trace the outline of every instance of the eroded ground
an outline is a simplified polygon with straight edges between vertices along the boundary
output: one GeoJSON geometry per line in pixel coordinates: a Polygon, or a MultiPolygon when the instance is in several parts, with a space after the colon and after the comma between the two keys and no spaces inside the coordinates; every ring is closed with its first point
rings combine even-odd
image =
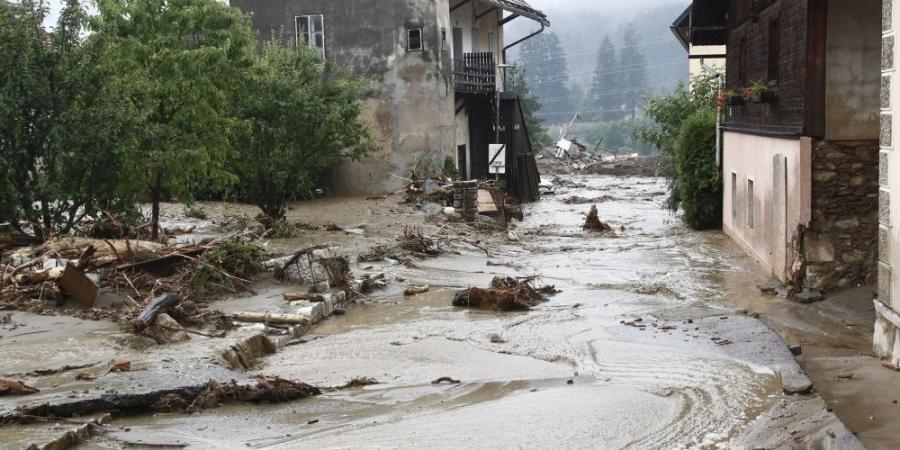
{"type": "MultiPolygon", "coordinates": [[[[665,187],[663,180],[578,176],[556,186],[556,194],[526,208],[525,219],[510,233],[482,237],[481,248],[458,246],[452,253],[403,265],[392,261],[354,264],[356,275],[386,273],[389,287],[368,295],[344,314],[327,319],[296,343],[260,360],[250,371],[230,373],[241,380],[256,375],[279,376],[323,387],[342,385],[353,379],[372,378],[379,384],[327,391],[316,397],[274,405],[236,404],[192,414],[138,414],[116,418],[82,448],[117,448],[133,443],[211,448],[670,448],[860,448],[860,443],[826,407],[781,338],[764,323],[741,310],[748,284],[759,278],[719,233],[691,233],[660,207],[665,187]],[[528,312],[498,313],[449,307],[456,289],[486,285],[494,275],[537,276],[562,291],[528,312]],[[613,233],[590,234],[580,230],[590,204],[565,203],[569,197],[598,198],[599,217],[613,226],[613,233]],[[426,294],[404,296],[402,290],[408,283],[432,286],[426,294]]],[[[388,240],[406,224],[423,222],[424,216],[387,201],[327,200],[295,206],[290,218],[311,223],[335,223],[352,232],[315,232],[296,240],[273,240],[270,247],[286,251],[312,243],[335,242],[354,252],[388,240]]],[[[151,350],[148,366],[197,370],[196,347],[212,343],[197,341],[151,350]],[[182,367],[185,356],[194,362],[182,367]]],[[[18,360],[16,372],[27,371],[27,356],[12,343],[40,346],[62,338],[56,333],[31,339],[0,331],[0,360],[18,360]]],[[[280,307],[283,287],[267,281],[253,297],[226,300],[217,306],[224,310],[251,306],[280,307]]],[[[0,427],[0,437],[11,449],[68,424],[45,424],[0,427]]],[[[101,323],[64,339],[80,348],[97,346],[107,331],[101,323]]],[[[207,371],[229,371],[212,357],[201,360],[207,371]]],[[[55,364],[67,355],[54,355],[55,364]]]]}

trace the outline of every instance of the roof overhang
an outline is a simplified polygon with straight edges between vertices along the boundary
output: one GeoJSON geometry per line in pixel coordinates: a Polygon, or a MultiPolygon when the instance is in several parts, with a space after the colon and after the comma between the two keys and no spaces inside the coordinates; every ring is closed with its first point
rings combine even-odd
{"type": "Polygon", "coordinates": [[[532,7],[525,0],[479,0],[482,2],[494,5],[496,7],[509,12],[513,14],[533,20],[545,26],[550,26],[550,23],[545,13],[532,7]]]}
{"type": "Polygon", "coordinates": [[[691,45],[698,46],[725,45],[728,37],[727,20],[729,3],[718,0],[693,0],[692,4],[681,14],[671,26],[671,30],[685,49],[689,50],[691,45]]]}

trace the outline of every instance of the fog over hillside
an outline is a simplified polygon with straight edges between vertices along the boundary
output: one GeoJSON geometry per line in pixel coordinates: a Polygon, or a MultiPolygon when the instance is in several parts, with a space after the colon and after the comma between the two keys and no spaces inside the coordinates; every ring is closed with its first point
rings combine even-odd
{"type": "MultiPolygon", "coordinates": [[[[686,53],[668,28],[689,3],[685,0],[631,0],[626,2],[610,0],[529,0],[530,4],[546,13],[551,21],[551,26],[548,30],[556,34],[561,41],[568,64],[570,84],[578,84],[582,90],[587,90],[591,83],[598,47],[605,36],[609,36],[617,47],[621,47],[624,29],[629,22],[634,25],[642,42],[640,49],[646,57],[650,93],[669,91],[680,80],[686,80],[688,76],[688,62],[686,53]]],[[[520,19],[511,22],[506,37],[508,43],[528,34],[538,28],[534,22],[520,19]]],[[[510,50],[510,57],[518,57],[518,48],[510,50]]]]}

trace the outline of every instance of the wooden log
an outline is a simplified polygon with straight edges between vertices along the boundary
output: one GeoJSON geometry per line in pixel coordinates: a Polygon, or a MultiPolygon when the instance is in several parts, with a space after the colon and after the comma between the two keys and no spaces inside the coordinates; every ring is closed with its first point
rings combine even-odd
{"type": "Polygon", "coordinates": [[[305,292],[296,292],[292,293],[286,292],[282,295],[285,301],[291,301],[306,300],[310,298],[310,294],[305,292]]]}
{"type": "Polygon", "coordinates": [[[141,331],[153,323],[158,315],[167,308],[176,304],[181,300],[176,294],[168,293],[163,293],[163,294],[153,299],[150,303],[133,322],[133,325],[136,331],[141,331]]]}
{"type": "Polygon", "coordinates": [[[16,275],[15,279],[18,284],[38,284],[46,281],[57,280],[63,276],[65,269],[64,267],[56,267],[50,269],[16,275]]]}
{"type": "Polygon", "coordinates": [[[300,314],[291,314],[260,312],[234,312],[229,314],[229,317],[240,322],[277,324],[286,325],[308,324],[311,320],[308,316],[300,314]]]}

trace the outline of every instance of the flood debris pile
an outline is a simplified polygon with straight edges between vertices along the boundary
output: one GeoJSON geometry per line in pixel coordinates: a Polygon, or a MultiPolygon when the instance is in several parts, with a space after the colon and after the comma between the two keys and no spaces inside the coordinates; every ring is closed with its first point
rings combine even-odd
{"type": "Polygon", "coordinates": [[[227,382],[218,382],[211,380],[207,383],[171,389],[153,390],[142,393],[110,393],[98,398],[76,399],[71,401],[58,403],[44,403],[19,407],[15,410],[0,417],[0,424],[26,423],[83,416],[106,412],[133,413],[141,414],[148,411],[163,412],[197,412],[231,403],[283,403],[318,395],[323,391],[317,387],[301,382],[283,379],[278,377],[257,377],[248,382],[238,382],[234,380],[227,382]]]}
{"type": "Polygon", "coordinates": [[[263,269],[262,264],[267,252],[248,235],[236,235],[220,240],[208,240],[200,244],[168,245],[154,242],[124,239],[99,239],[80,237],[68,237],[51,240],[39,246],[21,249],[4,258],[2,268],[0,308],[24,311],[44,315],[67,315],[88,319],[116,319],[127,331],[148,332],[158,341],[183,340],[181,325],[210,325],[217,330],[227,327],[224,316],[205,307],[206,301],[224,292],[241,292],[263,269]],[[141,318],[141,325],[135,326],[135,318],[141,318]],[[102,302],[98,299],[102,290],[102,302]]]}
{"type": "Polygon", "coordinates": [[[420,227],[406,226],[401,234],[396,238],[396,242],[377,246],[365,253],[359,255],[358,260],[362,262],[369,262],[380,261],[388,258],[398,260],[407,260],[410,256],[425,257],[437,256],[443,252],[443,246],[444,242],[440,236],[436,235],[426,236],[420,227]]]}
{"type": "Polygon", "coordinates": [[[546,301],[548,296],[559,292],[551,285],[536,287],[530,285],[536,280],[535,276],[518,278],[497,276],[493,278],[489,288],[485,289],[474,287],[458,291],[455,295],[452,302],[453,306],[484,309],[494,311],[523,311],[528,310],[540,303],[546,301]]]}
{"type": "Polygon", "coordinates": [[[623,155],[602,155],[589,151],[576,154],[568,154],[564,157],[558,158],[551,152],[546,152],[536,157],[538,166],[541,173],[556,174],[582,174],[647,177],[665,176],[665,169],[660,163],[660,156],[642,156],[636,153],[623,155]]]}

